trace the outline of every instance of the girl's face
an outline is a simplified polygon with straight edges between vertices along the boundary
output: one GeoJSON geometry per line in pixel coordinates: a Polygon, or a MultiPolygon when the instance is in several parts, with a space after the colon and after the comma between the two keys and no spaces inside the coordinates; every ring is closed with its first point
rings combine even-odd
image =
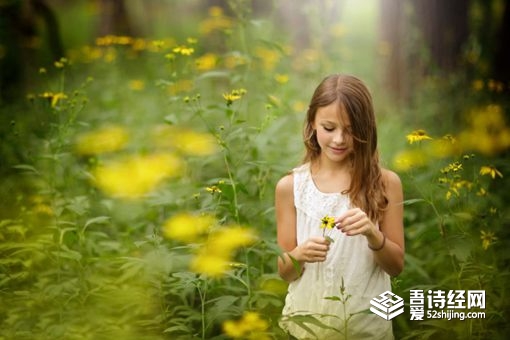
{"type": "Polygon", "coordinates": [[[315,118],[313,122],[313,127],[316,131],[317,140],[321,150],[321,158],[326,157],[328,160],[341,163],[349,159],[349,157],[353,152],[353,139],[351,133],[351,127],[349,118],[343,107],[338,104],[338,102],[335,102],[330,105],[318,108],[315,118]]]}

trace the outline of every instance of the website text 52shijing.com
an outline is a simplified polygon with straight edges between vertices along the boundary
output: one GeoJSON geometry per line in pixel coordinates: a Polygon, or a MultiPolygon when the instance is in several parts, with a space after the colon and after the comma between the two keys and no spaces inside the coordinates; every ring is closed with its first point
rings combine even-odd
{"type": "Polygon", "coordinates": [[[462,320],[469,319],[476,319],[485,318],[485,312],[465,312],[461,311],[443,310],[438,311],[436,310],[427,310],[427,318],[432,319],[445,319],[449,320],[456,319],[462,320]]]}

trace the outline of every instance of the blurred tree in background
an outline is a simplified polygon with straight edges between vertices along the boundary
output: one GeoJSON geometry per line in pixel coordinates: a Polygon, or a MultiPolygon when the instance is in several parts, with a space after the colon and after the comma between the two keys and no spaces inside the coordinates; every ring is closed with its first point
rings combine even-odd
{"type": "MultiPolygon", "coordinates": [[[[510,211],[507,207],[510,139],[509,116],[509,2],[505,0],[315,0],[189,0],[128,1],[124,0],[3,0],[0,9],[0,339],[113,339],[217,339],[240,338],[286,338],[278,326],[286,285],[277,275],[275,265],[279,250],[275,241],[273,194],[275,181],[301,160],[301,124],[313,88],[327,73],[340,72],[357,74],[371,87],[378,117],[380,151],[384,164],[401,174],[405,192],[406,269],[392,281],[394,292],[407,299],[410,289],[485,290],[487,303],[486,319],[412,321],[401,315],[394,320],[396,338],[479,339],[507,339],[509,328],[510,211]]],[[[320,325],[320,318],[295,319],[297,323],[320,325]]]]}

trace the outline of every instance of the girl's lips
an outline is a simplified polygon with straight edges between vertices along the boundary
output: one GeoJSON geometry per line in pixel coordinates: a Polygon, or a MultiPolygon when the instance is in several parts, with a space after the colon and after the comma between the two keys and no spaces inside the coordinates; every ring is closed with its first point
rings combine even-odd
{"type": "Polygon", "coordinates": [[[348,149],[346,148],[340,148],[334,147],[330,147],[331,150],[336,153],[342,153],[346,151],[348,149]]]}

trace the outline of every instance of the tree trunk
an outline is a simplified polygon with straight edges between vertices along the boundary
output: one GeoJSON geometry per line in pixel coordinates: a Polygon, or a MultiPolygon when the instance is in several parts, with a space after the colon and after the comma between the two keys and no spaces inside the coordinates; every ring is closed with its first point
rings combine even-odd
{"type": "Polygon", "coordinates": [[[135,32],[131,23],[126,6],[123,0],[102,0],[99,2],[100,10],[100,17],[99,30],[98,34],[101,36],[110,35],[122,35],[133,36],[135,32]]]}
{"type": "Polygon", "coordinates": [[[459,65],[463,47],[468,37],[468,12],[470,0],[413,0],[416,21],[422,33],[426,45],[430,54],[431,67],[435,67],[439,70],[448,72],[455,71],[459,65]]]}
{"type": "Polygon", "coordinates": [[[399,101],[404,99],[408,96],[406,82],[406,63],[405,52],[402,45],[404,40],[402,36],[404,23],[403,18],[403,14],[402,1],[398,0],[380,0],[379,37],[379,41],[378,54],[381,58],[380,68],[381,72],[379,75],[382,84],[384,88],[395,100],[399,101]]]}
{"type": "Polygon", "coordinates": [[[505,3],[505,7],[500,29],[496,37],[496,48],[494,60],[492,70],[492,74],[493,78],[502,82],[508,87],[510,87],[510,67],[509,63],[510,59],[510,46],[508,42],[508,37],[510,37],[510,1],[506,0],[505,3]]]}

